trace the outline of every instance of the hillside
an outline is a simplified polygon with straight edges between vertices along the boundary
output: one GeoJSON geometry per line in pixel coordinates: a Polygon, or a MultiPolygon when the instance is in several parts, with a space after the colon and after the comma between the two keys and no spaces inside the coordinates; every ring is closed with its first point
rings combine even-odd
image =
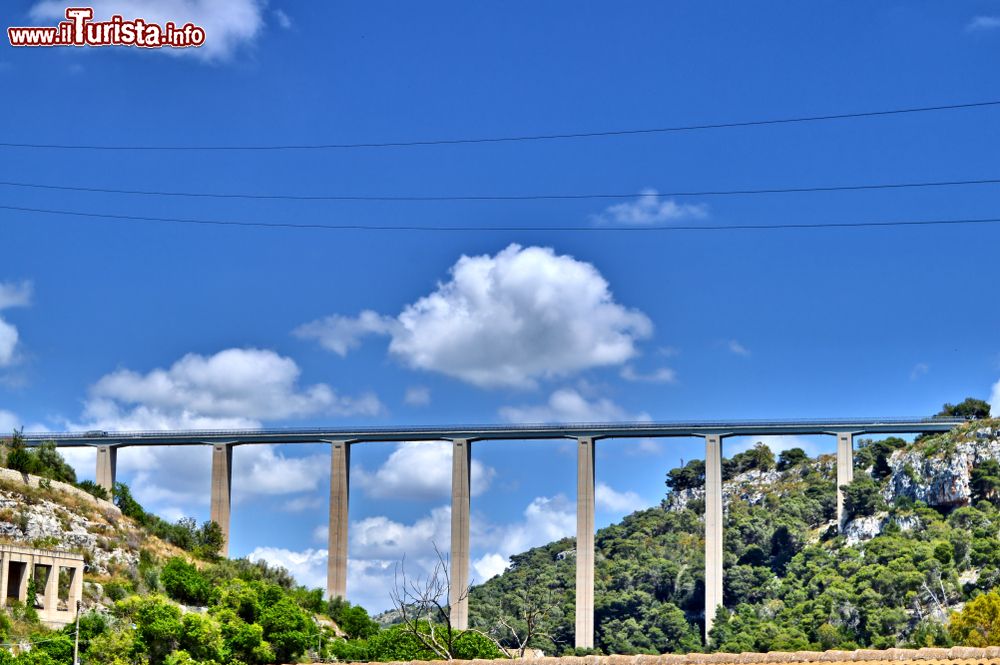
{"type": "MultiPolygon", "coordinates": [[[[79,640],[82,665],[257,665],[343,659],[391,661],[440,657],[438,651],[422,639],[425,623],[381,631],[363,609],[339,600],[326,601],[322,590],[300,587],[286,570],[259,561],[221,559],[216,555],[221,541],[219,526],[210,522],[198,527],[192,518],[169,523],[141,508],[126,485],[116,484],[113,503],[101,497],[106,493],[88,481],[77,483],[74,472],[51,444],[28,450],[16,433],[0,445],[4,467],[0,469],[0,543],[82,553],[85,565],[79,640]]],[[[0,665],[52,665],[73,663],[75,627],[72,623],[56,631],[45,627],[39,619],[37,602],[21,602],[8,598],[5,609],[0,609],[0,665]]],[[[455,634],[447,649],[457,658],[489,658],[503,655],[495,643],[475,632],[455,634]]],[[[29,577],[27,597],[32,599],[34,581],[29,577]]]]}
{"type": "MultiPolygon", "coordinates": [[[[733,457],[724,464],[725,543],[725,606],[713,631],[713,648],[729,652],[874,647],[951,645],[954,635],[945,628],[949,613],[1000,582],[1000,421],[984,420],[911,443],[895,438],[856,441],[855,480],[846,490],[846,505],[851,514],[843,534],[837,532],[835,517],[835,461],[832,455],[810,460],[800,449],[787,450],[776,460],[763,445],[733,457]]],[[[596,533],[596,646],[605,653],[655,653],[703,650],[703,463],[696,461],[667,473],[667,493],[660,506],[635,513],[596,533]]],[[[497,626],[497,616],[504,616],[523,636],[530,616],[535,637],[530,642],[548,653],[565,652],[573,643],[574,540],[569,538],[516,555],[508,571],[473,589],[470,601],[471,621],[484,629],[497,626]]]]}

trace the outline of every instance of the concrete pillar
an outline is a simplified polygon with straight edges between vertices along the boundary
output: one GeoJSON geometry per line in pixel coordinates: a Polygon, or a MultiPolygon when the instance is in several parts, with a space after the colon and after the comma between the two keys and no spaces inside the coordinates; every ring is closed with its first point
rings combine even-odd
{"type": "Polygon", "coordinates": [[[83,589],[83,578],[84,572],[83,565],[81,564],[72,569],[72,578],[70,598],[70,609],[76,612],[76,603],[82,601],[83,589]]]}
{"type": "Polygon", "coordinates": [[[112,446],[103,445],[97,447],[96,472],[96,484],[105,489],[110,499],[113,494],[113,489],[116,478],[117,448],[112,446]]]}
{"type": "Polygon", "coordinates": [[[721,462],[722,454],[721,435],[706,435],[705,477],[705,619],[706,645],[709,640],[708,635],[713,625],[717,609],[723,602],[723,508],[721,462]]]}
{"type": "Polygon", "coordinates": [[[468,600],[470,551],[471,465],[471,441],[459,439],[453,442],[450,571],[450,591],[449,596],[450,618],[453,627],[465,631],[468,627],[468,600]]]}
{"type": "Polygon", "coordinates": [[[22,573],[18,590],[17,597],[18,600],[23,603],[27,603],[28,584],[31,577],[34,573],[34,558],[29,555],[23,563],[22,573]]]}
{"type": "Polygon", "coordinates": [[[9,580],[10,556],[6,553],[0,551],[0,608],[4,607],[6,604],[9,580]]]}
{"type": "Polygon", "coordinates": [[[838,526],[842,528],[845,520],[843,508],[843,493],[841,486],[849,484],[853,481],[853,433],[843,432],[837,434],[837,478],[836,505],[838,526]]]}
{"type": "Polygon", "coordinates": [[[594,463],[595,443],[591,437],[583,437],[578,440],[578,459],[577,472],[578,476],[577,495],[576,582],[575,608],[576,612],[575,635],[575,647],[589,649],[594,647],[594,557],[595,467],[594,463]]]}
{"type": "Polygon", "coordinates": [[[43,595],[43,606],[48,613],[56,610],[58,605],[58,597],[59,567],[53,558],[48,566],[48,574],[43,595]]]}
{"type": "Polygon", "coordinates": [[[350,444],[344,441],[331,441],[331,474],[329,516],[327,586],[327,594],[330,599],[338,597],[346,599],[348,547],[350,444]]]}
{"type": "Polygon", "coordinates": [[[232,465],[232,444],[214,444],[213,449],[211,485],[211,496],[210,519],[220,526],[223,536],[223,543],[219,553],[224,557],[228,557],[229,545],[231,493],[232,465]]]}

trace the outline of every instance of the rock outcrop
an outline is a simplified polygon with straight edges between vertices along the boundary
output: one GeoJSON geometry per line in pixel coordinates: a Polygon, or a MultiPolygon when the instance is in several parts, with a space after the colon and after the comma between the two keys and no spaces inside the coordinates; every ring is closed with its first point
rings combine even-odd
{"type": "Polygon", "coordinates": [[[87,573],[106,576],[117,570],[134,568],[138,564],[140,546],[145,543],[158,548],[169,547],[155,539],[150,539],[130,520],[122,516],[120,511],[110,502],[98,499],[72,486],[25,475],[6,469],[0,469],[0,542],[46,549],[58,549],[84,554],[87,573]]]}

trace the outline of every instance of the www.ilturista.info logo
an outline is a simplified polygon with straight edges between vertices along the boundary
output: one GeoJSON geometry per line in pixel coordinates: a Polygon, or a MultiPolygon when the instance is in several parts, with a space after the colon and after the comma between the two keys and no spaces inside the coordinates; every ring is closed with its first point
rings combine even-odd
{"type": "Polygon", "coordinates": [[[189,22],[180,27],[172,21],[162,25],[139,18],[127,20],[120,15],[113,15],[108,21],[93,21],[94,9],[87,7],[70,7],[65,10],[66,20],[53,27],[9,27],[7,31],[11,46],[19,47],[92,46],[131,46],[145,48],[184,48],[201,46],[206,41],[206,31],[201,27],[189,22]]]}

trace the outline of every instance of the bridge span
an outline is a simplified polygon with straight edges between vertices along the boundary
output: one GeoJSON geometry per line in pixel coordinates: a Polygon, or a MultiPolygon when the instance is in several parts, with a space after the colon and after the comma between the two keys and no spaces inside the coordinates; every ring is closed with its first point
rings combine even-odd
{"type": "Polygon", "coordinates": [[[24,437],[29,446],[53,440],[57,447],[95,447],[97,454],[96,483],[112,493],[119,447],[204,445],[213,446],[210,518],[219,524],[225,537],[222,554],[228,554],[233,448],[240,445],[329,443],[331,447],[331,476],[327,590],[329,597],[347,597],[348,523],[350,452],[352,445],[377,442],[444,441],[453,443],[452,467],[450,572],[451,584],[450,612],[453,625],[464,630],[468,625],[467,590],[470,560],[471,456],[473,442],[491,440],[522,441],[566,439],[577,440],[577,508],[576,615],[575,646],[582,648],[594,647],[594,579],[595,443],[601,439],[696,438],[705,439],[705,612],[706,636],[712,625],[716,609],[723,602],[723,544],[722,441],[728,437],[788,435],[830,435],[837,440],[837,519],[843,524],[843,498],[840,487],[852,481],[854,437],[864,435],[943,433],[966,421],[961,418],[875,418],[841,419],[551,424],[342,428],[304,428],[231,430],[52,433],[26,433],[24,437]]]}

